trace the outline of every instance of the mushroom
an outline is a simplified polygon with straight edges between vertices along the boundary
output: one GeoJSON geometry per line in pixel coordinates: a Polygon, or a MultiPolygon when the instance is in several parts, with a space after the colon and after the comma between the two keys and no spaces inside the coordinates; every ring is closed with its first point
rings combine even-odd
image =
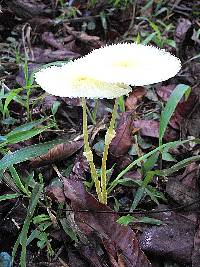
{"type": "Polygon", "coordinates": [[[168,79],[174,76],[181,69],[181,64],[179,59],[164,50],[159,49],[155,47],[137,44],[121,43],[123,44],[110,45],[94,50],[86,56],[59,66],[53,66],[42,69],[35,73],[36,82],[46,91],[51,94],[64,97],[82,97],[83,119],[84,153],[90,166],[91,176],[94,182],[98,198],[101,203],[107,204],[107,189],[106,164],[109,146],[115,135],[114,129],[118,106],[119,97],[127,94],[133,89],[128,85],[140,86],[160,82],[168,79]],[[109,127],[105,136],[105,143],[102,161],[101,176],[101,181],[99,181],[93,158],[93,154],[89,145],[88,136],[87,121],[86,102],[85,98],[91,98],[95,99],[102,98],[115,99],[115,102],[109,127]]]}
{"type": "MultiPolygon", "coordinates": [[[[90,166],[91,176],[95,184],[96,191],[98,198],[102,204],[106,202],[102,197],[101,187],[102,185],[99,180],[94,163],[93,158],[93,154],[89,145],[88,137],[87,120],[86,102],[85,98],[90,98],[94,99],[101,98],[110,98],[108,99],[117,98],[122,95],[126,95],[133,89],[127,85],[123,84],[111,83],[107,83],[101,80],[94,79],[92,75],[88,74],[92,71],[92,66],[90,66],[90,71],[86,69],[87,65],[87,57],[75,60],[60,66],[52,66],[40,69],[40,71],[36,72],[34,76],[36,81],[44,90],[53,95],[64,97],[68,97],[72,98],[79,97],[82,99],[83,117],[83,125],[84,147],[84,154],[90,166]]],[[[114,130],[109,130],[106,136],[105,148],[107,146],[107,152],[110,143],[114,135],[114,130]]],[[[104,170],[105,174],[103,176],[105,181],[102,183],[106,185],[106,163],[105,152],[104,155],[104,170]]],[[[117,103],[114,109],[115,111],[112,117],[112,128],[114,127],[114,123],[117,111],[117,103]]],[[[107,200],[107,195],[103,198],[107,200]]],[[[103,186],[104,190],[106,190],[105,186],[103,186]]]]}

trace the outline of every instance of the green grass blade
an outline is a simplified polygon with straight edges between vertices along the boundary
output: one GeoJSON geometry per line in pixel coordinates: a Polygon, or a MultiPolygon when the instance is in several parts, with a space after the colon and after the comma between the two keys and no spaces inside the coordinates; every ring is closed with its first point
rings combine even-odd
{"type": "Polygon", "coordinates": [[[50,126],[47,126],[39,128],[34,128],[30,130],[26,131],[18,132],[12,135],[9,135],[6,140],[6,141],[1,144],[0,145],[1,148],[9,144],[13,144],[27,140],[43,132],[52,126],[53,125],[48,125],[50,126]]]}
{"type": "Polygon", "coordinates": [[[168,176],[181,169],[185,167],[189,164],[196,161],[200,161],[200,155],[196,156],[193,156],[189,158],[183,160],[177,163],[171,167],[167,169],[161,170],[156,170],[154,171],[156,175],[161,176],[168,176]]]}
{"type": "Polygon", "coordinates": [[[0,197],[0,202],[6,200],[8,200],[16,198],[20,196],[22,194],[16,193],[12,193],[14,194],[5,194],[1,196],[0,197]]]}
{"type": "Polygon", "coordinates": [[[8,137],[17,133],[21,133],[23,131],[27,131],[33,129],[33,128],[38,126],[42,124],[43,122],[47,121],[49,117],[45,118],[44,118],[36,120],[32,122],[27,123],[19,126],[15,128],[6,135],[6,137],[8,137]]]}
{"type": "Polygon", "coordinates": [[[150,181],[151,181],[154,175],[154,171],[149,171],[148,173],[142,182],[141,187],[139,187],[134,198],[134,200],[131,206],[130,211],[133,211],[137,206],[141,200],[144,194],[145,190],[145,189],[150,181]]]}
{"type": "Polygon", "coordinates": [[[5,117],[5,115],[8,111],[8,106],[10,103],[19,93],[20,92],[24,89],[22,88],[16,88],[18,89],[14,89],[8,93],[5,101],[3,112],[3,117],[5,117]]]}
{"type": "Polygon", "coordinates": [[[24,222],[24,223],[20,236],[21,244],[22,248],[20,260],[20,265],[21,267],[25,267],[26,265],[26,249],[27,237],[29,228],[34,212],[39,200],[39,198],[43,189],[43,185],[37,183],[33,190],[29,204],[28,210],[27,212],[27,216],[24,222]]]}
{"type": "Polygon", "coordinates": [[[21,180],[16,170],[12,165],[11,167],[10,165],[9,170],[12,176],[12,178],[15,184],[19,190],[21,192],[27,196],[30,196],[30,192],[26,189],[21,180]]]}
{"type": "Polygon", "coordinates": [[[149,157],[144,163],[142,166],[143,173],[145,174],[152,169],[155,165],[157,161],[160,154],[160,152],[158,151],[156,152],[149,157]]]}
{"type": "Polygon", "coordinates": [[[120,96],[122,97],[119,97],[119,107],[121,112],[125,112],[125,105],[124,96],[120,96]]]}
{"type": "MultiPolygon", "coordinates": [[[[162,150],[162,149],[167,148],[176,147],[176,146],[184,144],[191,141],[192,140],[184,140],[182,141],[178,141],[170,142],[166,144],[164,144],[151,151],[150,152],[135,160],[130,164],[121,172],[119,174],[116,178],[116,179],[111,182],[110,185],[107,190],[108,191],[108,195],[118,184],[118,181],[130,170],[136,165],[147,159],[149,157],[155,153],[162,150]]],[[[194,139],[193,142],[199,142],[200,140],[198,139],[194,139]]]]}
{"type": "Polygon", "coordinates": [[[36,184],[32,192],[26,217],[20,234],[15,244],[13,249],[12,256],[13,262],[18,248],[21,242],[22,249],[21,252],[20,263],[20,267],[26,267],[26,248],[28,231],[30,226],[31,221],[33,216],[41,194],[43,189],[43,184],[36,184]]]}
{"type": "Polygon", "coordinates": [[[46,153],[52,148],[56,145],[63,142],[63,140],[59,139],[61,140],[56,140],[44,143],[42,143],[38,144],[23,148],[12,153],[9,153],[4,156],[0,161],[0,170],[4,170],[9,167],[15,164],[16,164],[32,159],[32,158],[40,156],[46,153]]]}
{"type": "Polygon", "coordinates": [[[188,91],[189,93],[191,89],[190,86],[183,84],[178,84],[172,93],[164,109],[161,114],[160,122],[159,135],[159,145],[162,145],[162,140],[168,124],[172,115],[174,112],[179,102],[184,95],[184,94],[188,94],[188,91]]]}

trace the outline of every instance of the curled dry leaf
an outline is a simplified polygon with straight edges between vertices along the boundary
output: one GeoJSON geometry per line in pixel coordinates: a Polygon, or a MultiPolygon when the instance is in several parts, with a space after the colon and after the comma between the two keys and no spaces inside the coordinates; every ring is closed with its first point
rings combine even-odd
{"type": "Polygon", "coordinates": [[[141,100],[146,93],[144,87],[136,87],[135,90],[133,90],[127,98],[125,104],[126,110],[129,111],[127,110],[132,110],[136,109],[137,106],[139,101],[141,100]]]}
{"type": "Polygon", "coordinates": [[[193,30],[194,28],[190,20],[184,18],[180,18],[178,22],[178,24],[176,28],[175,33],[174,39],[177,45],[178,55],[181,60],[185,60],[187,57],[186,53],[187,47],[189,44],[190,46],[193,41],[192,42],[191,38],[193,34],[193,30]]]}
{"type": "Polygon", "coordinates": [[[30,166],[33,167],[37,167],[46,165],[65,158],[69,157],[80,149],[83,145],[83,140],[79,140],[81,141],[73,141],[66,143],[64,143],[57,145],[48,152],[48,153],[36,158],[31,161],[30,166]]]}
{"type": "Polygon", "coordinates": [[[90,46],[90,50],[94,49],[99,48],[105,44],[101,41],[100,42],[100,37],[96,36],[93,36],[89,35],[86,33],[78,31],[75,31],[74,28],[69,26],[65,24],[64,26],[68,33],[73,36],[77,39],[90,46]]]}
{"type": "MultiPolygon", "coordinates": [[[[154,120],[137,120],[132,122],[133,127],[139,129],[141,135],[144,136],[158,138],[159,136],[159,122],[154,120]]],[[[179,139],[179,135],[178,132],[171,128],[167,128],[166,132],[164,136],[164,140],[168,141],[172,141],[177,140],[178,137],[179,139]]]]}
{"type": "Polygon", "coordinates": [[[54,23],[52,19],[43,17],[34,17],[27,22],[31,25],[32,29],[34,29],[34,32],[39,32],[39,33],[43,32],[47,30],[54,25],[54,23]]]}
{"type": "Polygon", "coordinates": [[[194,238],[194,246],[191,258],[192,262],[192,267],[195,267],[199,265],[200,259],[200,225],[199,225],[197,230],[196,231],[194,238]]]}
{"type": "MultiPolygon", "coordinates": [[[[193,241],[197,225],[197,224],[181,215],[176,213],[172,211],[167,211],[169,212],[165,212],[149,215],[150,216],[163,221],[164,224],[159,226],[150,226],[145,228],[140,238],[140,244],[143,250],[148,253],[156,257],[160,257],[169,259],[173,260],[178,263],[182,264],[191,266],[191,257],[193,249],[193,241]]],[[[159,205],[161,210],[168,208],[163,205],[159,205]]]]}
{"type": "Polygon", "coordinates": [[[37,2],[34,0],[11,0],[9,1],[5,1],[8,3],[6,3],[13,12],[18,16],[24,18],[30,18],[38,16],[43,14],[46,13],[47,9],[47,7],[42,1],[38,2],[37,2]]]}
{"type": "Polygon", "coordinates": [[[55,38],[54,34],[51,32],[44,32],[42,35],[42,41],[43,41],[52,47],[58,49],[62,49],[60,50],[64,49],[64,47],[62,43],[59,39],[55,38]]]}
{"type": "MultiPolygon", "coordinates": [[[[130,227],[126,227],[116,223],[117,218],[117,214],[110,213],[112,210],[108,207],[98,202],[91,194],[86,191],[82,181],[75,179],[72,175],[70,179],[63,177],[64,189],[65,196],[71,201],[71,205],[74,210],[75,216],[75,220],[81,231],[87,235],[88,237],[96,235],[105,241],[106,240],[114,246],[114,251],[122,254],[124,262],[126,267],[150,267],[151,265],[139,247],[138,242],[136,236],[134,232],[130,227]],[[96,212],[75,212],[78,210],[83,210],[88,209],[96,212]],[[107,213],[101,213],[102,210],[109,212],[107,213]]],[[[80,250],[82,249],[80,246],[80,250]]]]}
{"type": "Polygon", "coordinates": [[[171,94],[175,88],[176,86],[176,84],[162,85],[158,84],[160,85],[156,85],[155,88],[157,94],[163,101],[167,102],[171,94]]]}
{"type": "Polygon", "coordinates": [[[32,53],[29,54],[29,57],[30,61],[37,63],[48,63],[61,60],[60,61],[79,57],[80,55],[80,54],[72,52],[72,51],[65,49],[59,49],[54,51],[51,49],[43,49],[38,47],[34,47],[31,51],[32,53]]]}
{"type": "Polygon", "coordinates": [[[110,150],[109,148],[110,153],[116,157],[119,157],[126,154],[130,148],[132,144],[132,121],[131,112],[126,112],[122,114],[120,119],[119,124],[116,130],[116,135],[114,139],[112,141],[110,145],[110,150]]]}

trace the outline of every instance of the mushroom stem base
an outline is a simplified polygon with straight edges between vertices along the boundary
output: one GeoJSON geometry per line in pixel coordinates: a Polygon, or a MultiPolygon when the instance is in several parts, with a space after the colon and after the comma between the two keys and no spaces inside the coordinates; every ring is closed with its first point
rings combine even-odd
{"type": "Polygon", "coordinates": [[[105,139],[105,143],[103,155],[102,161],[101,174],[101,179],[102,197],[102,202],[103,204],[107,204],[107,180],[106,169],[107,169],[106,165],[108,154],[108,152],[110,144],[115,136],[115,130],[114,130],[117,113],[119,98],[116,98],[112,114],[112,116],[109,127],[106,133],[105,139]]]}

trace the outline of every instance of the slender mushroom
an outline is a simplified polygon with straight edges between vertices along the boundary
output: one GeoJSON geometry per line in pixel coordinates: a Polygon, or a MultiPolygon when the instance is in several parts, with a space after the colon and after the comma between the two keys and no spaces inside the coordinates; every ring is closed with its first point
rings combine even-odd
{"type": "MultiPolygon", "coordinates": [[[[98,177],[93,159],[93,154],[89,145],[87,123],[86,101],[85,98],[91,98],[95,99],[100,98],[110,98],[108,99],[116,98],[123,95],[127,95],[132,89],[128,86],[123,84],[119,84],[107,83],[100,80],[97,80],[88,74],[88,68],[86,71],[83,58],[70,62],[61,66],[52,66],[44,68],[39,71],[35,73],[35,79],[38,84],[46,91],[51,94],[58,96],[74,98],[79,96],[82,100],[83,118],[84,151],[84,154],[89,164],[92,178],[95,184],[96,191],[99,201],[106,204],[107,197],[103,196],[101,188],[102,185],[99,180],[98,177]]],[[[106,138],[107,150],[111,141],[114,136],[114,130],[107,132],[106,138]]],[[[117,104],[115,104],[114,112],[111,121],[112,129],[114,126],[115,118],[117,111],[117,104]]],[[[105,162],[105,156],[104,159],[105,162]]],[[[106,178],[106,172],[105,175],[106,178]]]]}
{"type": "Polygon", "coordinates": [[[115,135],[114,127],[117,113],[118,103],[118,97],[126,95],[132,90],[128,85],[139,86],[160,82],[168,79],[176,75],[181,68],[181,64],[179,59],[164,50],[159,49],[155,47],[142,45],[133,43],[132,44],[122,43],[123,44],[110,45],[94,50],[86,56],[58,67],[56,66],[45,68],[35,74],[36,82],[45,90],[51,94],[64,97],[82,97],[83,119],[84,149],[84,154],[89,162],[92,178],[95,184],[97,194],[99,201],[105,204],[107,203],[107,191],[106,164],[109,146],[115,135]],[[111,121],[105,137],[105,143],[102,161],[101,176],[101,182],[99,181],[93,159],[93,154],[90,148],[88,139],[87,120],[86,103],[85,98],[94,98],[92,99],[102,98],[115,99],[115,103],[113,109],[111,121]]]}

